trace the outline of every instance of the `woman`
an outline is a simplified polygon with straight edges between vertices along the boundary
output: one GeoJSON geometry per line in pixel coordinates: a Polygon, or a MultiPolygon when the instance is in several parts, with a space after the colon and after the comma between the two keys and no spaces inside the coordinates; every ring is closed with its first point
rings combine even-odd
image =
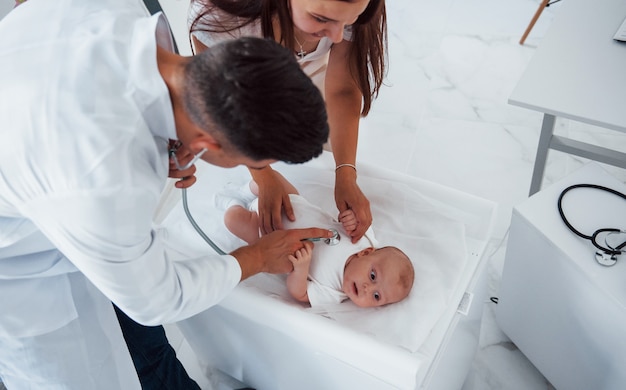
{"type": "MultiPolygon", "coordinates": [[[[353,242],[358,241],[371,224],[372,218],[369,202],[356,183],[357,172],[355,167],[359,119],[368,113],[382,83],[385,67],[385,52],[387,41],[385,7],[384,0],[192,0],[189,16],[189,24],[193,48],[200,52],[219,41],[249,35],[271,38],[294,51],[303,69],[320,89],[325,97],[330,127],[330,144],[336,164],[335,199],[341,217],[349,208],[356,214],[358,221],[356,228],[349,233],[353,242]]],[[[265,233],[282,228],[281,211],[291,220],[295,219],[287,192],[270,166],[262,170],[251,170],[251,175],[260,186],[260,228],[265,233]]]]}

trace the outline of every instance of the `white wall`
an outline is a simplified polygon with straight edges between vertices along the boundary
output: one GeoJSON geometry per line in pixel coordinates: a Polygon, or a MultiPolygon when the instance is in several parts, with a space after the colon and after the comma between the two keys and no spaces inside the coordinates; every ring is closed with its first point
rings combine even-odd
{"type": "Polygon", "coordinates": [[[0,0],[0,19],[1,19],[13,8],[15,4],[15,0],[0,0]]]}
{"type": "Polygon", "coordinates": [[[178,46],[180,54],[185,55],[191,55],[191,50],[189,42],[189,38],[187,32],[187,11],[189,6],[190,0],[159,0],[160,3],[168,19],[170,26],[173,31],[174,37],[178,46]]]}

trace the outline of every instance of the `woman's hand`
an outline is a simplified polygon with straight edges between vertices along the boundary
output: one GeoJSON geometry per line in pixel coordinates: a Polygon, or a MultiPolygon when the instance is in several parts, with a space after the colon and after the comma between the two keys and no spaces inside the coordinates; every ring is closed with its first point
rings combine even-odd
{"type": "Polygon", "coordinates": [[[294,193],[287,187],[293,187],[277,172],[269,166],[259,170],[250,170],[254,180],[258,186],[258,201],[259,227],[263,235],[274,231],[283,229],[282,218],[282,211],[290,221],[295,221],[295,215],[289,197],[289,193],[294,193]]]}
{"type": "Polygon", "coordinates": [[[356,218],[356,227],[351,231],[346,231],[351,237],[352,243],[357,242],[365,233],[372,223],[372,218],[369,201],[361,191],[356,182],[356,172],[348,167],[336,171],[335,190],[335,199],[337,207],[340,213],[340,219],[346,210],[351,210],[356,218]]]}

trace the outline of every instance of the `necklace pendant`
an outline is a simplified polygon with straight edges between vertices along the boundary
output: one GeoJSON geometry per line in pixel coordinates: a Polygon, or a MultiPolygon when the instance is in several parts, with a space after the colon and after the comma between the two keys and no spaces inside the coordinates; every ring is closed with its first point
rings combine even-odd
{"type": "MultiPolygon", "coordinates": [[[[294,33],[294,37],[295,43],[299,46],[300,50],[296,52],[296,55],[301,59],[303,59],[307,54],[307,50],[306,52],[303,48],[303,44],[299,42],[299,41],[295,35],[294,33]]],[[[305,45],[307,41],[305,39],[304,43],[305,45]]],[[[295,52],[295,47],[294,50],[295,52]]]]}

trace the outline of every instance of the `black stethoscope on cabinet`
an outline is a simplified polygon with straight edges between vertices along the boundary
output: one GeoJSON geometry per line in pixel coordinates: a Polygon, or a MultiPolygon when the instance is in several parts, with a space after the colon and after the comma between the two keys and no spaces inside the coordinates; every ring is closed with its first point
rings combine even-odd
{"type": "Polygon", "coordinates": [[[561,217],[566,226],[574,233],[580,237],[590,241],[597,249],[595,256],[597,262],[604,266],[613,266],[617,261],[617,257],[625,252],[623,249],[626,245],[626,241],[618,244],[611,244],[608,240],[613,235],[626,233],[626,230],[614,228],[602,228],[598,229],[590,235],[582,233],[572,226],[565,216],[562,206],[562,200],[566,193],[577,188],[591,188],[605,191],[620,197],[626,200],[626,195],[613,189],[598,185],[592,184],[577,184],[566,188],[561,193],[558,199],[558,210],[561,217]],[[604,237],[604,245],[599,242],[600,237],[604,237]]]}

